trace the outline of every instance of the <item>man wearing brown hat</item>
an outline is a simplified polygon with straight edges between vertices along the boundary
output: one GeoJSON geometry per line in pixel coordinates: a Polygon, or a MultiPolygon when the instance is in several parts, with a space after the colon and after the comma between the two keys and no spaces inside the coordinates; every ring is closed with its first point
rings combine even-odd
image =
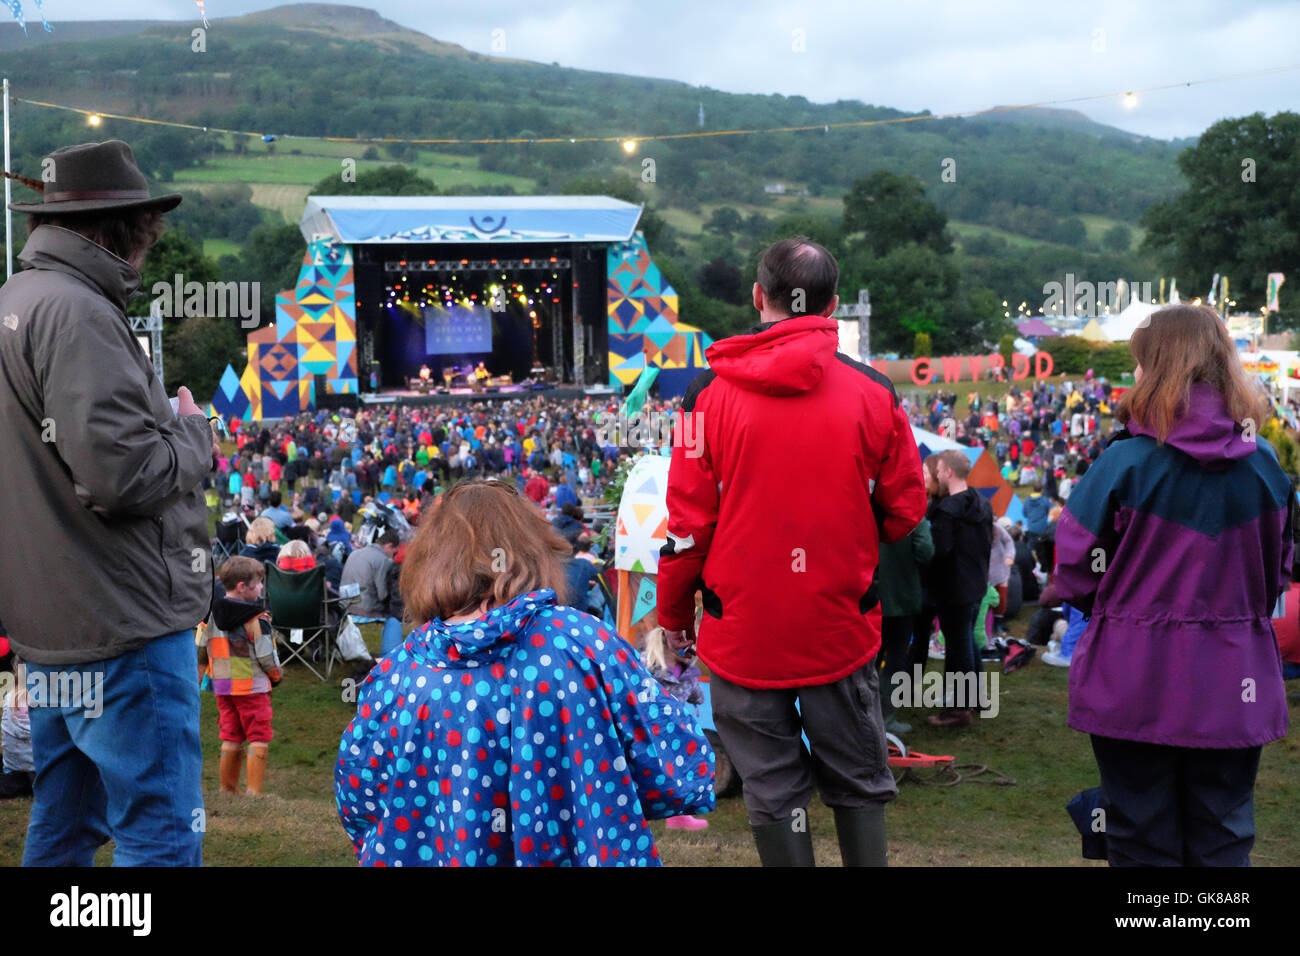
{"type": "Polygon", "coordinates": [[[29,214],[29,238],[19,259],[25,268],[0,287],[0,521],[8,543],[0,552],[0,611],[17,651],[27,662],[36,781],[24,865],[91,865],[96,849],[112,838],[116,865],[200,865],[203,822],[196,655],[192,628],[209,612],[212,576],[201,479],[212,467],[216,449],[209,423],[186,388],[179,388],[176,412],[128,324],[126,304],[139,290],[145,253],[162,232],[162,214],[181,202],[178,194],[153,198],[128,145],[115,141],[59,148],[46,159],[47,177],[40,202],[14,203],[8,208],[29,214]]]}

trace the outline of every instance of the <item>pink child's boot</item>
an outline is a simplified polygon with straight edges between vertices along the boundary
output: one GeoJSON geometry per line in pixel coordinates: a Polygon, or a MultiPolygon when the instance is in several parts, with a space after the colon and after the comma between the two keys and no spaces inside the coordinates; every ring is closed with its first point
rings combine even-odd
{"type": "Polygon", "coordinates": [[[706,828],[710,825],[707,820],[702,819],[689,815],[680,815],[669,817],[666,822],[666,827],[670,829],[699,830],[706,828]]]}

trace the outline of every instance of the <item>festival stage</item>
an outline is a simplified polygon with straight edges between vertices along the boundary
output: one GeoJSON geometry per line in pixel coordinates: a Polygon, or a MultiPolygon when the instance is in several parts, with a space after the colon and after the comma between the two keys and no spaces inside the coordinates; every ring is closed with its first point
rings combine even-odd
{"type": "Polygon", "coordinates": [[[425,404],[508,400],[534,394],[582,397],[595,382],[622,390],[633,385],[650,365],[659,370],[654,386],[661,396],[680,396],[706,363],[705,351],[712,340],[701,330],[678,320],[678,295],[656,267],[637,228],[641,206],[602,196],[480,197],[311,197],[299,226],[308,245],[295,287],[277,294],[275,322],[250,333],[245,370],[227,365],[211,402],[211,414],[254,421],[288,417],[303,411],[396,402],[425,404]],[[494,380],[480,392],[469,389],[465,370],[481,368],[494,380]],[[424,393],[410,387],[427,366],[434,384],[455,389],[424,393]],[[549,391],[531,391],[522,382],[555,383],[549,391]]]}

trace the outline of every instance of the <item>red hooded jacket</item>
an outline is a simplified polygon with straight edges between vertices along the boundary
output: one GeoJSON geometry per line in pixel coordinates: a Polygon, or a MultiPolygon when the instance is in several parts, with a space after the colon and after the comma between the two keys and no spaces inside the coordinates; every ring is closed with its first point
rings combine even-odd
{"type": "Polygon", "coordinates": [[[668,536],[658,567],[657,602],[659,624],[673,630],[692,629],[695,591],[703,588],[705,615],[698,636],[698,652],[711,671],[732,682],[752,688],[782,688],[832,683],[867,665],[880,647],[881,615],[875,581],[880,542],[903,539],[924,517],[927,503],[920,458],[908,421],[891,384],[884,375],[839,352],[837,321],[822,316],[797,316],[714,343],[706,352],[711,368],[693,379],[679,413],[667,488],[668,536]]]}

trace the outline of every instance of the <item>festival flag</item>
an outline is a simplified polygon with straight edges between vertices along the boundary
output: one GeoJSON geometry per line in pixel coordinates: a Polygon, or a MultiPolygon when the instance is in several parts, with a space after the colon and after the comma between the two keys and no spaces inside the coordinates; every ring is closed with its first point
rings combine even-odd
{"type": "Polygon", "coordinates": [[[635,624],[656,607],[656,580],[647,574],[641,578],[633,610],[631,623],[635,624]]]}
{"type": "Polygon", "coordinates": [[[623,406],[623,414],[625,418],[630,418],[638,414],[643,406],[650,387],[656,379],[660,370],[658,366],[649,365],[641,372],[636,385],[627,398],[623,406]]]}
{"type": "Polygon", "coordinates": [[[205,28],[209,27],[209,23],[206,17],[205,11],[204,0],[195,0],[198,8],[205,28]]]}
{"type": "Polygon", "coordinates": [[[1268,311],[1275,312],[1279,310],[1278,297],[1279,290],[1285,279],[1284,273],[1268,273],[1266,306],[1268,311]]]}
{"type": "Polygon", "coordinates": [[[48,22],[43,11],[43,0],[35,0],[35,4],[41,17],[43,27],[45,32],[53,32],[51,25],[48,22]]]}

